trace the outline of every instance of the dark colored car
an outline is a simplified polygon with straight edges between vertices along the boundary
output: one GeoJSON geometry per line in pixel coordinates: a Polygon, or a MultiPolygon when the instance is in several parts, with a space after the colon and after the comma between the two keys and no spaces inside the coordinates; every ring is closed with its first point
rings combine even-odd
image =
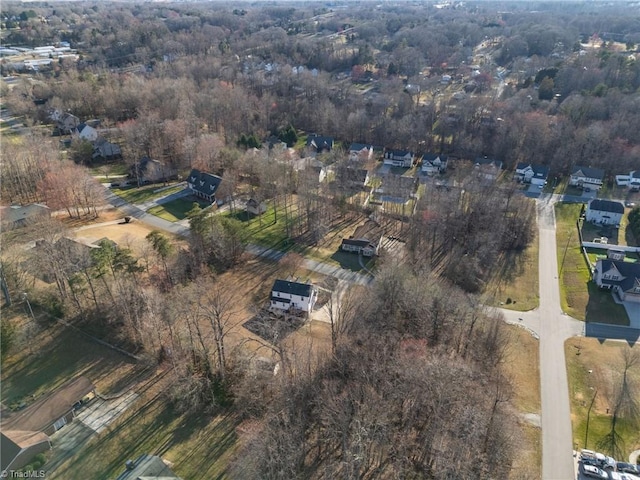
{"type": "Polygon", "coordinates": [[[625,473],[634,474],[636,475],[640,473],[637,466],[628,463],[622,462],[617,462],[616,466],[616,470],[619,472],[625,473]]]}

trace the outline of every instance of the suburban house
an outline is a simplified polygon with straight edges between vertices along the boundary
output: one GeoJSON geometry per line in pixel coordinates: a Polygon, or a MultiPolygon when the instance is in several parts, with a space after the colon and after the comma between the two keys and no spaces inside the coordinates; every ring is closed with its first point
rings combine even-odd
{"type": "Polygon", "coordinates": [[[519,182],[542,186],[546,184],[550,169],[546,166],[537,165],[521,162],[516,165],[515,179],[519,182]]]}
{"type": "Polygon", "coordinates": [[[98,158],[111,159],[119,157],[122,155],[121,149],[119,145],[109,142],[105,138],[99,137],[94,143],[94,151],[91,158],[95,159],[98,158]]]}
{"type": "Polygon", "coordinates": [[[331,137],[327,137],[314,134],[309,134],[307,138],[306,145],[309,148],[315,153],[329,152],[333,147],[334,143],[334,139],[331,137]]]}
{"type": "Polygon", "coordinates": [[[196,197],[201,198],[211,203],[216,202],[215,194],[223,178],[209,173],[201,172],[197,169],[193,169],[187,178],[187,183],[189,188],[196,197]]]}
{"type": "Polygon", "coordinates": [[[395,150],[385,150],[384,155],[383,164],[397,167],[401,167],[408,168],[412,167],[415,161],[415,155],[413,152],[402,150],[395,150]]]}
{"type": "Polygon", "coordinates": [[[130,460],[125,463],[125,471],[118,476],[116,480],[181,480],[180,477],[176,476],[170,468],[161,457],[147,454],[143,454],[134,461],[130,460]]]}
{"type": "Polygon", "coordinates": [[[337,167],[335,172],[337,181],[344,186],[362,188],[369,182],[369,172],[367,169],[357,168],[342,165],[342,166],[337,167]]]}
{"type": "Polygon", "coordinates": [[[267,211],[267,207],[264,202],[260,202],[252,197],[247,201],[246,206],[246,211],[254,215],[260,215],[267,211]]]}
{"type": "Polygon", "coordinates": [[[619,296],[620,300],[632,302],[640,302],[640,263],[635,263],[606,259],[599,259],[594,270],[593,278],[598,287],[610,289],[619,296]]]}
{"type": "Polygon", "coordinates": [[[80,139],[92,142],[96,141],[98,138],[98,131],[94,128],[85,123],[80,123],[76,128],[74,132],[80,139]]]}
{"type": "Polygon", "coordinates": [[[624,207],[623,202],[598,199],[594,199],[590,201],[586,210],[586,221],[597,224],[614,225],[619,225],[624,214],[624,207]]]}
{"type": "Polygon", "coordinates": [[[50,217],[50,209],[45,205],[34,203],[29,205],[21,206],[16,205],[0,207],[1,225],[3,230],[10,230],[23,227],[43,220],[50,217]]]}
{"type": "Polygon", "coordinates": [[[4,428],[0,435],[0,470],[2,478],[6,478],[8,470],[19,470],[30,462],[35,456],[48,450],[51,448],[49,437],[45,434],[41,432],[6,430],[4,428]]]}
{"type": "Polygon", "coordinates": [[[428,175],[432,175],[438,173],[442,173],[446,171],[448,160],[448,155],[428,153],[422,157],[422,162],[421,173],[428,175]]]}
{"type": "Polygon", "coordinates": [[[140,184],[148,183],[165,182],[177,175],[177,170],[157,160],[145,156],[131,166],[129,173],[129,177],[136,180],[140,184]]]}
{"type": "Polygon", "coordinates": [[[349,252],[360,253],[364,256],[369,257],[377,255],[380,247],[383,235],[382,229],[378,223],[372,220],[367,220],[364,224],[360,225],[349,238],[342,239],[341,249],[349,252]]]}
{"type": "Polygon", "coordinates": [[[69,134],[73,132],[80,123],[80,119],[76,116],[67,112],[63,112],[57,109],[55,109],[49,114],[49,118],[54,121],[58,130],[63,134],[69,134]]]}
{"type": "Polygon", "coordinates": [[[590,188],[597,190],[602,187],[604,176],[604,170],[590,167],[576,166],[571,171],[569,183],[572,186],[580,187],[585,189],[590,188]]]}
{"type": "Polygon", "coordinates": [[[67,382],[54,391],[41,397],[33,403],[22,410],[11,413],[3,418],[0,427],[2,431],[2,446],[1,454],[2,470],[16,470],[25,465],[36,455],[49,448],[49,436],[69,423],[75,418],[77,408],[93,399],[95,395],[95,386],[85,377],[77,377],[67,382]]]}
{"type": "Polygon", "coordinates": [[[271,309],[289,312],[295,312],[300,311],[309,314],[312,310],[317,298],[318,293],[317,288],[310,284],[278,279],[274,283],[271,293],[270,304],[271,309]]]}
{"type": "Polygon", "coordinates": [[[479,178],[483,180],[494,181],[498,178],[501,173],[503,165],[502,161],[497,160],[489,158],[485,156],[483,157],[477,157],[474,161],[474,168],[477,172],[479,178]]]}
{"type": "Polygon", "coordinates": [[[631,172],[627,175],[616,175],[616,182],[618,186],[628,186],[632,191],[636,191],[640,190],[640,171],[636,170],[631,172]]]}
{"type": "Polygon", "coordinates": [[[367,161],[371,159],[373,155],[374,149],[372,145],[356,143],[352,143],[349,148],[349,161],[367,161]]]}

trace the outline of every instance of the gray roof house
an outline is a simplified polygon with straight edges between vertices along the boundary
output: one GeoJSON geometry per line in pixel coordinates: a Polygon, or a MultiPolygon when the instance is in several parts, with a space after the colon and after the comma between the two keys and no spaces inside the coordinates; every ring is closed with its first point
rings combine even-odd
{"type": "Polygon", "coordinates": [[[601,259],[596,262],[593,278],[598,287],[610,289],[619,296],[622,301],[640,302],[640,263],[633,263],[608,259],[601,259]]]}
{"type": "Polygon", "coordinates": [[[0,213],[2,230],[8,230],[24,227],[50,217],[50,209],[45,205],[35,203],[23,206],[17,206],[1,207],[0,213]]]}
{"type": "Polygon", "coordinates": [[[157,160],[145,156],[131,166],[129,173],[130,177],[137,180],[140,184],[145,183],[152,183],[166,181],[176,176],[177,170],[157,160]]]}
{"type": "Polygon", "coordinates": [[[372,220],[367,220],[364,224],[360,225],[355,231],[353,235],[348,238],[343,239],[341,245],[341,250],[356,253],[360,253],[364,256],[370,257],[378,254],[383,235],[382,229],[378,223],[372,220]]]}
{"type": "Polygon", "coordinates": [[[598,189],[602,186],[604,178],[604,170],[595,168],[580,166],[575,166],[572,170],[570,176],[569,184],[573,186],[598,189]]]}
{"type": "Polygon", "coordinates": [[[550,169],[546,166],[530,164],[525,162],[517,163],[515,175],[515,179],[524,183],[530,183],[534,185],[544,185],[547,181],[550,169]]]}
{"type": "Polygon", "coordinates": [[[215,194],[223,178],[209,173],[201,172],[197,169],[193,169],[187,178],[187,182],[194,195],[207,201],[212,203],[215,202],[215,194]]]}

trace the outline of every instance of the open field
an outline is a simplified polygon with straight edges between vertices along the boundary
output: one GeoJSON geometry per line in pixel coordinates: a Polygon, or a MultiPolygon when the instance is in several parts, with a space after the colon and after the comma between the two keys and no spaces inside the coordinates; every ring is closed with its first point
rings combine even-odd
{"type": "Polygon", "coordinates": [[[628,318],[624,307],[614,302],[610,292],[601,290],[590,280],[590,273],[586,261],[582,255],[576,223],[582,207],[580,204],[556,204],[555,208],[556,218],[556,229],[560,282],[561,302],[563,311],[577,319],[590,322],[609,323],[628,325],[628,318]]]}
{"type": "MultiPolygon", "coordinates": [[[[94,226],[88,225],[85,228],[74,233],[75,238],[89,243],[93,243],[105,237],[115,242],[120,246],[132,249],[138,255],[142,254],[145,245],[148,243],[145,238],[154,228],[145,223],[134,221],[127,224],[123,221],[113,224],[105,225],[97,224],[94,226]]],[[[164,231],[163,235],[170,239],[173,245],[179,245],[183,240],[164,231]]]]}
{"type": "MultiPolygon", "coordinates": [[[[631,347],[624,342],[607,340],[601,343],[598,339],[582,338],[571,338],[565,344],[565,351],[569,383],[574,447],[594,449],[607,454],[615,453],[603,448],[602,440],[611,430],[612,415],[621,384],[624,352],[637,354],[637,346],[631,347]],[[593,405],[589,415],[589,407],[593,401],[593,405]]],[[[617,431],[622,440],[620,446],[623,456],[616,459],[627,461],[630,452],[640,448],[640,425],[634,424],[622,414],[617,419],[617,431]]],[[[637,400],[640,395],[640,362],[628,369],[628,379],[632,389],[629,393],[637,400]]]]}
{"type": "Polygon", "coordinates": [[[192,197],[186,197],[184,198],[179,198],[150,208],[150,209],[146,212],[172,222],[175,222],[187,218],[187,213],[193,209],[193,204],[198,203],[202,209],[211,205],[205,202],[199,201],[192,197]]]}
{"type": "Polygon", "coordinates": [[[491,305],[519,311],[527,311],[536,308],[539,303],[538,261],[539,249],[538,235],[536,230],[535,239],[523,252],[506,252],[503,259],[496,264],[500,266],[489,280],[485,289],[485,303],[491,305]]]}
{"type": "Polygon", "coordinates": [[[184,185],[180,184],[172,188],[164,189],[168,185],[163,186],[159,184],[140,187],[130,187],[112,188],[111,191],[126,201],[133,204],[138,204],[146,202],[178,192],[184,189],[184,185]]]}

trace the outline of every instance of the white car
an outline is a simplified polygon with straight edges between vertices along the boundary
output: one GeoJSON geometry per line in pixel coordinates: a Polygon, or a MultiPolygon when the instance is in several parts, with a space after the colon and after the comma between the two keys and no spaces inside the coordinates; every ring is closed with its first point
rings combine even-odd
{"type": "Polygon", "coordinates": [[[595,478],[604,479],[602,480],[606,480],[610,477],[603,470],[597,467],[590,465],[583,465],[583,471],[584,475],[595,478]]]}

